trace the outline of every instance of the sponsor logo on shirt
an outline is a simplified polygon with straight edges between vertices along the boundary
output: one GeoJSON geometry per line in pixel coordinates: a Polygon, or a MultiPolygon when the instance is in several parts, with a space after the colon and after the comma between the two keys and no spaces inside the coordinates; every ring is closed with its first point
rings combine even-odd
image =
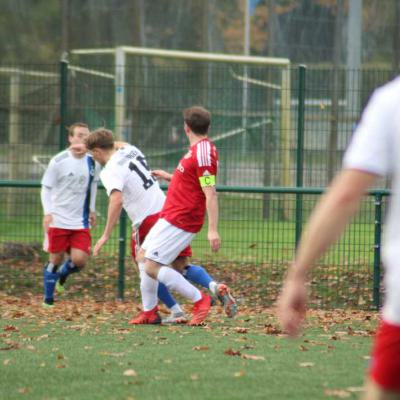
{"type": "Polygon", "coordinates": [[[178,168],[176,169],[182,173],[184,173],[184,169],[185,170],[181,163],[179,163],[177,167],[178,168]]]}

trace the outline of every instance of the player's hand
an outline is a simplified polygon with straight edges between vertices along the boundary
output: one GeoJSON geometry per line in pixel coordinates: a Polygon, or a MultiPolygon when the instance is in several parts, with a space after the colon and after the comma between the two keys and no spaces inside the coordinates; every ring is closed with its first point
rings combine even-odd
{"type": "Polygon", "coordinates": [[[86,154],[87,150],[86,145],[82,143],[83,144],[72,144],[69,146],[69,150],[70,150],[76,155],[82,155],[86,154]]]}
{"type": "Polygon", "coordinates": [[[278,316],[283,330],[290,336],[295,337],[300,333],[301,327],[306,315],[306,306],[308,297],[305,278],[297,278],[288,277],[285,281],[278,303],[278,316]]]}
{"type": "Polygon", "coordinates": [[[91,228],[94,228],[96,226],[97,218],[96,212],[90,212],[89,219],[91,228]]]}
{"type": "Polygon", "coordinates": [[[209,231],[208,234],[208,240],[211,248],[214,252],[218,251],[221,245],[221,240],[219,235],[217,231],[209,231]]]}
{"type": "Polygon", "coordinates": [[[172,175],[163,170],[157,169],[151,171],[152,176],[160,180],[164,179],[162,180],[170,181],[172,177],[172,175]]]}
{"type": "Polygon", "coordinates": [[[102,235],[95,245],[94,249],[93,250],[93,255],[96,256],[99,254],[100,250],[104,244],[108,241],[109,237],[104,235],[102,235]]]}
{"type": "Polygon", "coordinates": [[[52,215],[50,214],[46,214],[43,219],[43,228],[46,234],[48,232],[50,225],[53,219],[52,215]]]}

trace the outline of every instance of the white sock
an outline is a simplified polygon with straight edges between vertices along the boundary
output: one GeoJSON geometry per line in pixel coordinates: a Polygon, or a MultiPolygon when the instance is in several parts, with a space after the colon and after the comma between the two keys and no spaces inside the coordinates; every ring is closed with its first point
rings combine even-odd
{"type": "Polygon", "coordinates": [[[209,283],[209,289],[211,292],[215,294],[217,290],[218,285],[217,282],[213,281],[209,283]]]}
{"type": "Polygon", "coordinates": [[[167,288],[176,291],[183,296],[189,299],[193,302],[195,302],[201,299],[201,293],[196,287],[191,284],[179,273],[172,268],[163,266],[159,270],[157,280],[165,284],[167,288]]]}
{"type": "Polygon", "coordinates": [[[141,280],[140,285],[143,309],[145,311],[149,311],[153,309],[158,303],[157,293],[158,287],[158,281],[153,279],[145,272],[143,263],[139,263],[140,276],[141,280]]]}
{"type": "Polygon", "coordinates": [[[170,308],[170,309],[173,314],[182,313],[183,311],[179,304],[175,304],[175,305],[170,308]]]}

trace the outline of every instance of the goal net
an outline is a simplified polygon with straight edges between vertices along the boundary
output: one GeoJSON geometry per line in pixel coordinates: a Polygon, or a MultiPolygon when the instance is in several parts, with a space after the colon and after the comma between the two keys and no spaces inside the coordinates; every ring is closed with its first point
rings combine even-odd
{"type": "Polygon", "coordinates": [[[202,105],[212,111],[212,124],[210,136],[220,151],[221,178],[220,183],[234,185],[289,185],[291,116],[290,103],[290,63],[288,59],[164,50],[129,47],[119,47],[114,49],[79,49],[71,51],[70,68],[70,84],[75,94],[69,105],[70,118],[86,120],[92,127],[103,125],[114,130],[118,138],[131,142],[141,148],[148,156],[150,165],[162,168],[173,168],[187,146],[186,139],[183,134],[182,110],[191,105],[202,105]],[[266,174],[260,172],[260,163],[265,163],[266,156],[272,173],[268,175],[270,182],[265,181],[266,174]]]}

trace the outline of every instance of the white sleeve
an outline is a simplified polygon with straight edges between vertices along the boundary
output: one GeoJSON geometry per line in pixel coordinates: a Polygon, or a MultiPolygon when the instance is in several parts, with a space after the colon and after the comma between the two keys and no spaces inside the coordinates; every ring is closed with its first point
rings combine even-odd
{"type": "Polygon", "coordinates": [[[51,214],[52,210],[52,203],[51,194],[51,190],[49,187],[42,185],[41,192],[41,199],[44,215],[51,214]]]}
{"type": "Polygon", "coordinates": [[[110,196],[111,192],[114,190],[118,190],[122,192],[124,185],[124,179],[122,175],[123,174],[119,174],[112,171],[108,168],[105,168],[101,171],[100,176],[101,180],[106,190],[108,196],[110,196]]]}
{"type": "Polygon", "coordinates": [[[41,183],[44,186],[51,188],[54,186],[57,181],[57,165],[54,159],[51,159],[42,178],[41,183]]]}
{"type": "Polygon", "coordinates": [[[343,164],[344,168],[356,169],[383,176],[390,174],[392,170],[393,156],[392,148],[393,144],[392,140],[395,124],[395,113],[394,102],[388,91],[383,88],[376,91],[371,98],[362,115],[361,120],[354,133],[350,144],[345,154],[343,164]]]}

